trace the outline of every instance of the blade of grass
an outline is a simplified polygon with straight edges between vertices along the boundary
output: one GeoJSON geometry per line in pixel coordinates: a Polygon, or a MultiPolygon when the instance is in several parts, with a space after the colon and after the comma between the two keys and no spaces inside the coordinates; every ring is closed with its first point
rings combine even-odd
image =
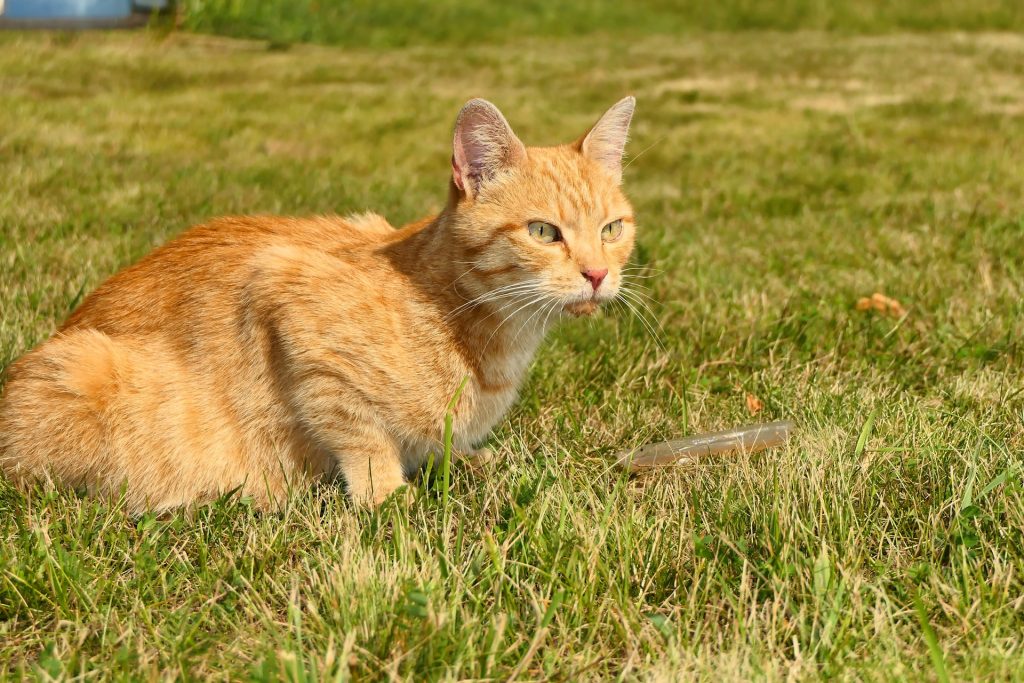
{"type": "Polygon", "coordinates": [[[926,609],[919,594],[914,595],[914,605],[923,636],[927,645],[937,679],[942,683],[949,683],[950,679],[945,664],[945,659],[936,634],[929,621],[926,609]]]}
{"type": "Polygon", "coordinates": [[[454,395],[448,404],[444,425],[442,469],[442,504],[446,510],[449,504],[450,490],[450,474],[452,454],[454,414],[456,406],[469,380],[468,374],[462,381],[454,395]]]}

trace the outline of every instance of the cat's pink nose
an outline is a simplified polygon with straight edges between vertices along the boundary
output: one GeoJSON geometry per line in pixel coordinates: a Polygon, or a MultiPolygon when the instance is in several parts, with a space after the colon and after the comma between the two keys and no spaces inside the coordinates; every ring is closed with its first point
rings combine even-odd
{"type": "Polygon", "coordinates": [[[582,276],[590,282],[594,291],[597,290],[608,273],[608,268],[602,269],[590,269],[582,271],[582,276]]]}

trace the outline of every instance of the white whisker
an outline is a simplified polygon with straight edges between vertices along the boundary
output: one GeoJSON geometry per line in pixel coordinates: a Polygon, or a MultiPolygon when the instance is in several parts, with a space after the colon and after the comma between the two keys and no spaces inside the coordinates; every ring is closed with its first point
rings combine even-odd
{"type": "Polygon", "coordinates": [[[529,323],[540,313],[541,313],[547,308],[548,304],[544,304],[531,314],[520,326],[516,331],[515,336],[518,337],[529,323]]]}
{"type": "MultiPolygon", "coordinates": [[[[628,308],[642,324],[660,349],[664,351],[666,350],[659,337],[657,332],[652,325],[648,322],[646,318],[634,304],[632,300],[626,295],[619,299],[628,308]]],[[[626,294],[624,291],[620,290],[620,293],[626,294]]]]}
{"type": "Polygon", "coordinates": [[[553,300],[550,305],[550,307],[542,325],[542,329],[546,330],[548,321],[552,313],[556,310],[558,306],[561,302],[557,300],[553,300]]]}
{"type": "Polygon", "coordinates": [[[654,277],[659,275],[663,275],[666,271],[653,268],[648,265],[633,265],[623,267],[620,272],[626,273],[635,272],[639,272],[646,273],[646,277],[654,277]]]}
{"type": "Polygon", "coordinates": [[[644,154],[652,149],[657,145],[666,140],[668,136],[666,135],[657,140],[637,154],[630,158],[628,162],[621,167],[623,171],[637,159],[641,157],[644,154]]]}
{"type": "Polygon", "coordinates": [[[625,277],[622,278],[621,286],[624,287],[628,286],[640,290],[644,290],[648,291],[651,290],[651,286],[632,281],[632,280],[625,277]]]}
{"type": "Polygon", "coordinates": [[[477,268],[479,264],[474,262],[455,262],[457,263],[470,266],[468,269],[448,284],[448,287],[451,287],[464,277],[477,268]]]}
{"type": "Polygon", "coordinates": [[[643,292],[634,290],[628,287],[621,287],[620,291],[624,296],[628,296],[634,301],[645,308],[652,318],[658,321],[658,317],[651,306],[647,302],[659,307],[660,303],[651,296],[643,292]]]}
{"type": "Polygon", "coordinates": [[[541,293],[520,306],[506,316],[491,333],[484,345],[481,354],[485,353],[488,347],[490,342],[505,323],[520,311],[529,306],[543,300],[547,296],[543,293],[541,293]]]}
{"type": "Polygon", "coordinates": [[[654,298],[652,294],[648,291],[644,291],[643,289],[637,289],[635,284],[631,283],[628,285],[623,285],[620,287],[620,291],[624,291],[641,298],[655,305],[661,305],[661,302],[654,298]]]}
{"type": "Polygon", "coordinates": [[[478,324],[487,320],[496,314],[502,312],[514,306],[527,299],[536,292],[531,291],[526,291],[528,292],[517,293],[514,297],[512,301],[503,304],[477,322],[478,324]]]}
{"type": "Polygon", "coordinates": [[[492,290],[486,292],[465,302],[450,312],[445,317],[446,320],[450,320],[467,309],[488,302],[503,298],[517,293],[529,291],[536,288],[536,284],[531,282],[515,283],[492,290]]]}

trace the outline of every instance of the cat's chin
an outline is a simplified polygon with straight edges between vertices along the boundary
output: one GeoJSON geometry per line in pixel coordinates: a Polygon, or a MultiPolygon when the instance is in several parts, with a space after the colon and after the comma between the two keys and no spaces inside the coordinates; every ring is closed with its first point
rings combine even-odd
{"type": "Polygon", "coordinates": [[[598,303],[593,300],[587,300],[570,303],[563,307],[565,311],[576,317],[581,317],[593,314],[598,309],[598,303]]]}

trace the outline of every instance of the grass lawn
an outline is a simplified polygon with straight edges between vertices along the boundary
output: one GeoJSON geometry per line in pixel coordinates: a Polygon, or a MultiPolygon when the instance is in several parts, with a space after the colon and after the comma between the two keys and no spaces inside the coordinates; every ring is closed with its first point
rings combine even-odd
{"type": "Polygon", "coordinates": [[[482,472],[456,469],[447,505],[436,487],[419,484],[373,513],[353,509],[334,487],[297,493],[283,514],[256,514],[237,498],[166,518],[130,518],[119,509],[61,492],[16,493],[0,481],[0,677],[352,680],[591,680],[1024,679],[1024,302],[1024,36],[998,33],[847,35],[766,32],[647,36],[618,42],[611,36],[527,37],[495,45],[425,45],[388,49],[288,46],[195,35],[0,33],[0,366],[46,338],[87,290],[191,224],[219,214],[380,211],[396,225],[439,209],[445,197],[451,125],[461,103],[478,94],[496,102],[528,145],[569,141],[624,93],[639,98],[626,178],[641,228],[636,262],[646,266],[658,337],[625,310],[567,324],[542,349],[518,405],[492,436],[501,463],[482,472]],[[652,440],[782,417],[796,420],[800,430],[788,447],[629,480],[609,465],[616,449],[652,440]],[[902,302],[905,317],[857,310],[857,300],[878,291],[902,302]],[[752,417],[748,394],[765,406],[752,417]]]}

